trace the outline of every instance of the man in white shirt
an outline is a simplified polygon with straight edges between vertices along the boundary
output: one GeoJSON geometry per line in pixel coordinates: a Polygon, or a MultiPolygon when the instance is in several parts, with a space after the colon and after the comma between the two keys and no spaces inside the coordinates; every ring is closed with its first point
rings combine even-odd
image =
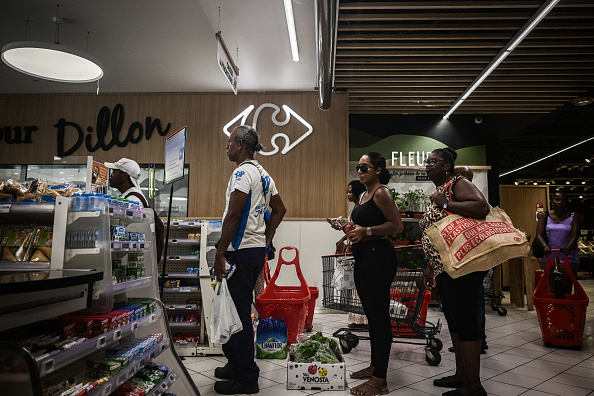
{"type": "Polygon", "coordinates": [[[220,281],[225,274],[225,260],[236,265],[233,276],[228,279],[229,290],[243,325],[243,330],[231,336],[229,341],[223,345],[223,351],[228,360],[226,366],[215,369],[215,376],[226,381],[217,381],[214,386],[216,392],[222,394],[251,394],[259,392],[258,381],[259,369],[254,360],[254,337],[251,319],[251,308],[255,283],[264,265],[265,259],[265,248],[269,246],[273,236],[285,213],[286,209],[273,180],[266,171],[254,158],[254,153],[262,149],[257,132],[249,126],[239,126],[234,128],[230,135],[226,149],[229,160],[235,162],[238,166],[230,177],[226,194],[226,205],[223,217],[222,230],[217,250],[214,266],[215,277],[220,281]],[[264,218],[267,207],[271,207],[271,215],[266,223],[264,218]]]}

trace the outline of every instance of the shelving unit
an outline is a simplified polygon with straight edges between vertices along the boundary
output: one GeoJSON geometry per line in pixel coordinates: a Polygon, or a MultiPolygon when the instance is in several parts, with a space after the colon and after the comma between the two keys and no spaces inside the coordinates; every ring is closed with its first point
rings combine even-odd
{"type": "MultiPolygon", "coordinates": [[[[175,338],[174,347],[180,356],[197,356],[196,347],[197,343],[189,340],[202,339],[200,322],[199,321],[201,296],[200,292],[198,271],[200,259],[199,255],[190,253],[200,251],[201,221],[193,219],[185,219],[183,222],[172,221],[166,254],[167,258],[163,292],[162,297],[166,308],[169,326],[175,338]],[[190,322],[174,322],[180,318],[193,315],[196,321],[190,322]],[[167,281],[171,286],[167,287],[167,281]],[[190,237],[191,233],[195,237],[190,237]]],[[[160,262],[159,277],[163,273],[162,268],[163,262],[160,262]]],[[[163,224],[168,225],[165,219],[163,224]]]]}
{"type": "Polygon", "coordinates": [[[199,395],[198,390],[172,346],[172,336],[168,326],[166,308],[158,298],[158,290],[155,257],[154,234],[151,229],[154,222],[152,209],[136,213],[113,210],[107,206],[92,212],[72,212],[69,198],[58,198],[51,211],[49,205],[3,206],[0,210],[0,225],[53,225],[52,262],[30,272],[31,262],[16,271],[0,270],[1,277],[15,277],[20,283],[0,283],[0,359],[4,364],[4,371],[0,376],[3,389],[12,394],[40,396],[47,383],[58,383],[67,378],[74,378],[78,382],[94,382],[93,377],[86,377],[85,362],[104,359],[106,349],[147,339],[160,340],[135,356],[116,374],[107,381],[87,394],[94,396],[108,396],[150,362],[169,368],[169,372],[147,395],[158,396],[169,392],[181,395],[199,395]],[[98,315],[111,311],[115,304],[133,304],[129,298],[153,301],[154,311],[141,317],[131,316],[131,320],[87,339],[79,338],[63,350],[59,348],[35,357],[17,341],[34,332],[33,323],[84,309],[83,313],[98,315]],[[113,284],[112,258],[127,262],[127,256],[132,253],[144,255],[145,274],[138,278],[113,284]],[[124,225],[127,231],[144,233],[149,241],[140,243],[111,243],[110,238],[110,225],[124,225]],[[91,248],[75,248],[71,239],[72,233],[83,230],[96,230],[95,246],[91,248]],[[5,362],[12,362],[15,372],[11,373],[5,362]]]}
{"type": "Polygon", "coordinates": [[[200,356],[223,353],[221,347],[210,342],[206,331],[212,308],[212,300],[214,293],[211,283],[210,269],[214,263],[215,243],[220,237],[221,223],[217,221],[203,221],[196,219],[180,219],[172,222],[169,234],[165,280],[180,280],[180,287],[163,287],[163,298],[168,314],[174,318],[178,315],[195,314],[199,321],[191,324],[180,322],[170,322],[170,326],[174,332],[182,335],[198,331],[198,343],[188,342],[176,343],[175,348],[181,356],[200,356]],[[188,252],[199,250],[199,255],[189,255],[188,252]],[[198,271],[188,272],[187,268],[198,268],[198,271]],[[190,238],[189,234],[194,234],[196,238],[190,238]]]}

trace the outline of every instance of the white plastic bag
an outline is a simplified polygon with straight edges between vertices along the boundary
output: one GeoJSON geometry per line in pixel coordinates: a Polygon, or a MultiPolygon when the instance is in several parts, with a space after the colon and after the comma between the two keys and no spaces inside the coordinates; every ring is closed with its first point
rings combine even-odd
{"type": "Polygon", "coordinates": [[[212,312],[209,326],[210,330],[209,337],[212,342],[220,344],[225,344],[230,338],[234,334],[242,330],[243,327],[235,306],[227,286],[227,281],[224,277],[217,285],[215,290],[215,294],[213,298],[212,312]]]}
{"type": "Polygon", "coordinates": [[[339,258],[335,267],[332,283],[335,290],[340,291],[346,290],[355,289],[354,276],[354,258],[351,256],[347,256],[349,257],[339,258]]]}

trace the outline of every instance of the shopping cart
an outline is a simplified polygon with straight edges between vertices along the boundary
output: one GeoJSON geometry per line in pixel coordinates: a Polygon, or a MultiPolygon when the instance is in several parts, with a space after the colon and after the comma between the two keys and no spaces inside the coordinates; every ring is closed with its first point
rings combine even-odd
{"type": "MultiPolygon", "coordinates": [[[[391,299],[390,316],[392,323],[392,331],[395,342],[419,345],[425,345],[426,362],[430,365],[435,366],[441,362],[440,351],[444,345],[435,335],[441,331],[441,325],[438,319],[436,324],[426,321],[427,307],[431,299],[429,291],[425,289],[422,270],[415,269],[399,268],[391,286],[391,299]],[[410,341],[413,339],[423,339],[424,342],[410,341]]],[[[343,263],[346,260],[353,260],[352,256],[336,255],[322,256],[323,272],[323,306],[326,308],[361,314],[365,313],[355,289],[337,290],[333,281],[335,270],[339,262],[343,263]]],[[[339,343],[343,352],[347,353],[357,346],[360,340],[369,340],[369,336],[365,335],[354,334],[350,328],[340,328],[332,334],[339,339],[339,343]]],[[[367,330],[357,330],[357,332],[364,332],[367,330]]]]}
{"type": "Polygon", "coordinates": [[[489,270],[483,281],[484,292],[484,296],[485,300],[490,302],[491,309],[497,312],[499,316],[507,316],[507,309],[503,307],[501,303],[505,296],[502,290],[495,290],[496,281],[494,283],[494,277],[497,276],[501,277],[501,270],[500,266],[489,270]]]}

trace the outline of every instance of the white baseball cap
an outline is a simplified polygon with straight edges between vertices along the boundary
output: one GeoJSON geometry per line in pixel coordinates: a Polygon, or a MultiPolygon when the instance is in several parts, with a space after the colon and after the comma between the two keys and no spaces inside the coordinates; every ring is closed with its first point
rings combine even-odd
{"type": "Polygon", "coordinates": [[[114,163],[105,162],[105,166],[110,169],[118,169],[128,174],[130,177],[132,183],[136,188],[140,189],[140,184],[139,186],[138,180],[140,176],[141,171],[139,165],[134,160],[123,158],[114,163]]]}

